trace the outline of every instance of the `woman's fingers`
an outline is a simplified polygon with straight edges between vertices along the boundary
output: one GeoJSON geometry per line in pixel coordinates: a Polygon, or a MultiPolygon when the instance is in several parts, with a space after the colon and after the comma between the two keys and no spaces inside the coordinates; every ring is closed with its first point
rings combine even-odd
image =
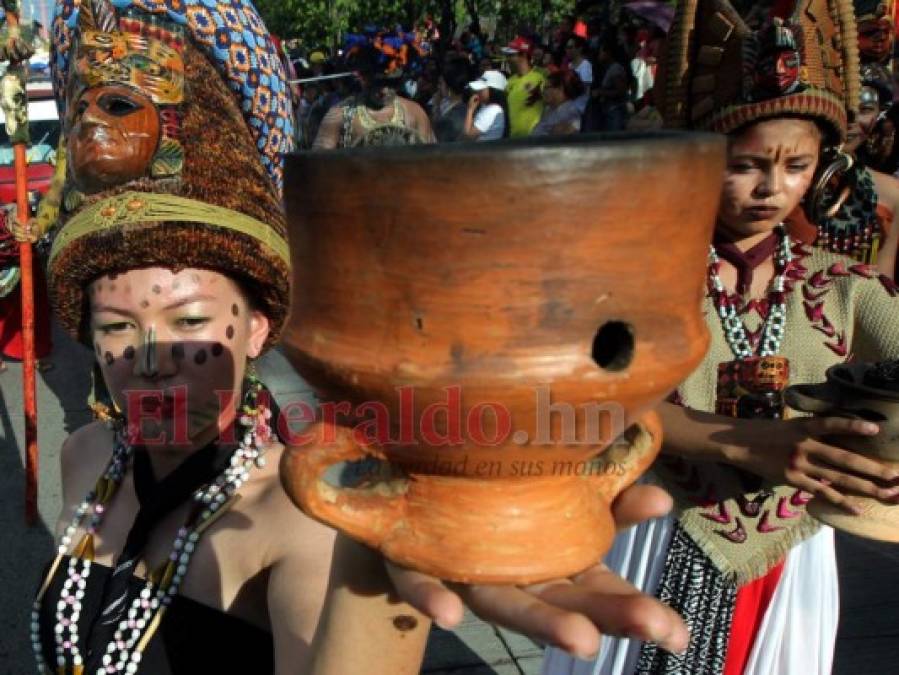
{"type": "Polygon", "coordinates": [[[899,479],[899,472],[889,466],[860,454],[817,441],[811,441],[805,444],[803,451],[798,453],[798,458],[800,462],[804,459],[807,464],[812,467],[823,464],[842,472],[848,472],[872,480],[883,481],[889,483],[899,479]]]}
{"type": "Polygon", "coordinates": [[[851,435],[872,436],[879,434],[879,428],[876,424],[862,420],[837,417],[810,417],[803,419],[808,436],[816,438],[835,435],[851,435]]]}
{"type": "Polygon", "coordinates": [[[666,515],[671,509],[673,505],[671,497],[660,487],[649,485],[634,485],[623,491],[613,503],[613,515],[618,529],[622,530],[647,520],[666,515]]]}
{"type": "Polygon", "coordinates": [[[388,575],[397,593],[401,599],[430,618],[436,624],[442,628],[449,629],[459,624],[462,620],[464,613],[464,607],[459,596],[448,588],[441,580],[419,572],[396,565],[385,559],[385,564],[388,575]]]}
{"type": "Polygon", "coordinates": [[[653,598],[639,592],[622,579],[607,569],[589,575],[589,584],[552,585],[542,590],[538,597],[556,607],[587,616],[600,632],[613,636],[632,637],[640,640],[658,643],[664,649],[674,652],[683,652],[689,643],[689,634],[685,624],[675,611],[653,598]]]}
{"type": "Polygon", "coordinates": [[[832,487],[828,479],[816,480],[803,473],[790,478],[791,484],[808,493],[818,497],[822,498],[836,506],[842,508],[851,514],[858,515],[859,511],[856,507],[852,505],[847,496],[832,487]]]}
{"type": "MultiPolygon", "coordinates": [[[[580,658],[592,658],[599,648],[600,634],[596,627],[587,616],[558,607],[520,588],[512,586],[468,586],[456,588],[465,602],[480,618],[528,636],[536,641],[558,647],[580,658]]],[[[569,584],[559,584],[560,587],[576,588],[569,584]]]]}

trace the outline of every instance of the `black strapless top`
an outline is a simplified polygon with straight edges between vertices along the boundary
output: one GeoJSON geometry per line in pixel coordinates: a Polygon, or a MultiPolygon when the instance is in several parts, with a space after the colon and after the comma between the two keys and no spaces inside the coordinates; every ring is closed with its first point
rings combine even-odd
{"type": "MultiPolygon", "coordinates": [[[[274,656],[273,639],[270,633],[243,620],[184,597],[175,595],[159,628],[148,644],[142,658],[138,672],[142,675],[196,675],[200,673],[243,674],[264,675],[274,673],[274,656]]],[[[56,662],[54,632],[56,607],[65,581],[69,558],[64,557],[42,601],[39,622],[45,662],[52,668],[56,662]]],[[[99,613],[104,583],[113,571],[107,567],[93,563],[85,590],[79,627],[80,649],[84,654],[85,644],[84,637],[93,619],[99,613]]],[[[129,603],[138,596],[144,585],[143,579],[132,577],[129,590],[129,603]]]]}

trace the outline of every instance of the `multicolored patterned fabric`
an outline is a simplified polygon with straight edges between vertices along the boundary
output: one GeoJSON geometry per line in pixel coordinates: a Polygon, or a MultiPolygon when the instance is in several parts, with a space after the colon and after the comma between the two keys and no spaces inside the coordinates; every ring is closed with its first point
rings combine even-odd
{"type": "MultiPolygon", "coordinates": [[[[250,0],[110,0],[120,16],[131,9],[164,16],[183,27],[218,69],[234,94],[252,132],[264,166],[280,194],[283,186],[283,154],[291,149],[293,126],[289,89],[283,65],[270,35],[250,0]]],[[[51,62],[57,99],[61,114],[65,114],[65,87],[72,61],[72,49],[78,37],[78,0],[57,0],[53,28],[53,51],[51,62]]]]}

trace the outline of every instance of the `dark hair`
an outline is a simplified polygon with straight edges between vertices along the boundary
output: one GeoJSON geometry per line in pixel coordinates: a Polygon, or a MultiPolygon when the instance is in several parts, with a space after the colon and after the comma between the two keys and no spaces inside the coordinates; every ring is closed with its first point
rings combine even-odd
{"type": "Polygon", "coordinates": [[[572,34],[567,38],[566,43],[566,47],[568,43],[573,43],[576,48],[583,54],[586,50],[586,40],[581,36],[576,34],[572,34]]]}
{"type": "Polygon", "coordinates": [[[383,57],[382,53],[372,44],[366,44],[353,51],[347,58],[347,66],[367,79],[372,79],[383,71],[382,59],[383,57]]]}
{"type": "Polygon", "coordinates": [[[585,86],[577,72],[570,70],[556,71],[550,74],[547,80],[547,86],[554,88],[561,88],[566,99],[573,100],[581,96],[585,90],[585,86]]]}
{"type": "Polygon", "coordinates": [[[443,67],[442,72],[442,76],[448,87],[455,95],[464,95],[468,83],[474,79],[471,62],[465,57],[457,56],[448,58],[443,67]]]}

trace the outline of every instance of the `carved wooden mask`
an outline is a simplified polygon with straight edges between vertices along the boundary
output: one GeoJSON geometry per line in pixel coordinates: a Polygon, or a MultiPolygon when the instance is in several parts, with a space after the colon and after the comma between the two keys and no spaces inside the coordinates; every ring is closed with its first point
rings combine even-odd
{"type": "Polygon", "coordinates": [[[115,31],[82,30],[71,73],[67,129],[70,177],[77,189],[88,194],[143,177],[170,178],[180,176],[184,156],[180,136],[181,105],[184,101],[184,37],[179,27],[125,17],[115,31]]]}

